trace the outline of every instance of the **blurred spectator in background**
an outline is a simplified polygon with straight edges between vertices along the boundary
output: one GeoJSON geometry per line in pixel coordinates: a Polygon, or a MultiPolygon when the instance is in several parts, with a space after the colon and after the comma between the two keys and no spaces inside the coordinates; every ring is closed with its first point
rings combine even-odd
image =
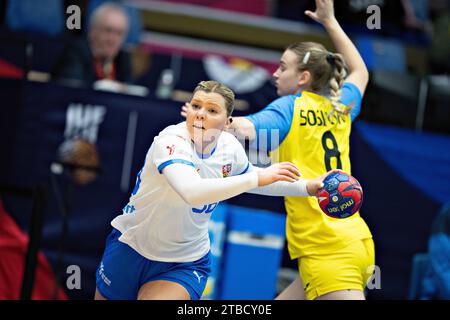
{"type": "Polygon", "coordinates": [[[430,8],[430,12],[432,23],[432,42],[429,50],[430,66],[430,72],[434,74],[450,74],[450,0],[435,0],[429,2],[430,8]]]}
{"type": "Polygon", "coordinates": [[[129,26],[128,16],[122,7],[116,4],[110,3],[105,3],[98,7],[93,13],[90,18],[89,28],[87,38],[75,40],[68,46],[54,69],[53,76],[56,79],[64,79],[77,81],[81,85],[90,86],[98,80],[111,80],[126,83],[132,83],[132,74],[129,54],[122,50],[127,34],[129,26]]]}
{"type": "Polygon", "coordinates": [[[428,0],[401,0],[402,8],[404,13],[403,20],[403,25],[407,28],[413,30],[425,31],[426,25],[428,21],[428,0]]]}
{"type": "Polygon", "coordinates": [[[450,300],[450,203],[449,203],[443,207],[433,222],[431,235],[428,244],[428,258],[429,260],[426,271],[422,279],[419,297],[418,298],[422,300],[450,300]]]}

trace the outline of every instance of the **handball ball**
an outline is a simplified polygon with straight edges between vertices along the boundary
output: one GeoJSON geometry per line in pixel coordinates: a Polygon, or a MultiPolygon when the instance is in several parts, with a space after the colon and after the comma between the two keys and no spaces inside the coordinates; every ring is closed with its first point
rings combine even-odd
{"type": "Polygon", "coordinates": [[[343,219],[351,216],[359,210],[363,201],[363,193],[362,188],[358,181],[354,177],[343,172],[332,172],[323,180],[324,186],[318,191],[318,200],[321,210],[327,215],[333,218],[343,219]]]}

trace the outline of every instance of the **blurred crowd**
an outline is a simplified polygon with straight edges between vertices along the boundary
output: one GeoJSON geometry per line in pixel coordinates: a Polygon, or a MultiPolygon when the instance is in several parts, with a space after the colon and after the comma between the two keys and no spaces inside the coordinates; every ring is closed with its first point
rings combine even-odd
{"type": "MultiPolygon", "coordinates": [[[[64,10],[74,3],[81,8],[82,28],[73,30],[63,28],[59,33],[77,38],[76,43],[69,43],[64,55],[55,67],[54,75],[59,78],[69,76],[78,80],[82,78],[90,83],[96,78],[114,78],[131,83],[129,61],[121,50],[125,42],[129,42],[129,23],[136,23],[127,11],[110,5],[92,18],[93,11],[106,0],[78,0],[42,1],[37,4],[27,0],[15,1],[7,0],[0,3],[0,24],[7,29],[24,29],[28,31],[39,28],[25,22],[21,26],[16,21],[26,8],[33,8],[37,17],[39,8],[49,11],[50,2],[60,19],[65,21],[68,15],[64,10]],[[99,57],[101,49],[109,51],[107,60],[99,57]],[[85,60],[90,50],[94,61],[85,60]],[[91,72],[86,74],[88,66],[91,72]]],[[[428,71],[432,74],[446,74],[450,69],[450,36],[449,32],[450,18],[450,0],[390,0],[365,1],[343,0],[335,3],[336,15],[345,27],[354,34],[366,33],[370,31],[371,35],[377,35],[402,41],[406,44],[411,43],[422,47],[428,52],[428,71]],[[381,8],[381,30],[367,30],[365,23],[369,15],[366,8],[373,4],[381,8]]],[[[263,0],[246,1],[244,5],[239,1],[221,1],[168,0],[164,2],[201,5],[221,9],[238,11],[307,23],[314,23],[303,12],[314,8],[314,0],[279,0],[275,1],[263,0]]],[[[127,4],[127,1],[113,0],[108,3],[127,4]]],[[[139,41],[139,37],[134,34],[134,41],[139,41]]],[[[133,27],[135,33],[140,29],[133,27]]],[[[58,33],[53,27],[51,32],[58,33]]]]}

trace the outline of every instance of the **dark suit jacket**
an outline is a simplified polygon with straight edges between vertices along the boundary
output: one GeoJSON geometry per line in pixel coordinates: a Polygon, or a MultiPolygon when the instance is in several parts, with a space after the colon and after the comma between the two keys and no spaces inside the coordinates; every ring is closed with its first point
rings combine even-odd
{"type": "MultiPolygon", "coordinates": [[[[52,78],[59,80],[64,79],[80,81],[80,85],[88,86],[90,87],[95,81],[99,80],[96,75],[94,66],[94,62],[87,40],[84,38],[71,41],[71,43],[67,46],[55,67],[52,73],[52,78]]],[[[120,51],[115,60],[116,70],[116,80],[125,83],[132,83],[132,76],[130,58],[128,54],[124,51],[120,51]]]]}

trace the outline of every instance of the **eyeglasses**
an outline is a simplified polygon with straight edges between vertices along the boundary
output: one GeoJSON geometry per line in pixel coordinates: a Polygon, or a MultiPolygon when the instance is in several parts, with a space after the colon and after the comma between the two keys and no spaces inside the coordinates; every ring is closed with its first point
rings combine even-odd
{"type": "Polygon", "coordinates": [[[98,30],[103,33],[109,34],[113,34],[117,36],[124,36],[127,30],[122,28],[116,28],[109,26],[96,26],[97,30],[98,30]]]}

